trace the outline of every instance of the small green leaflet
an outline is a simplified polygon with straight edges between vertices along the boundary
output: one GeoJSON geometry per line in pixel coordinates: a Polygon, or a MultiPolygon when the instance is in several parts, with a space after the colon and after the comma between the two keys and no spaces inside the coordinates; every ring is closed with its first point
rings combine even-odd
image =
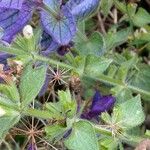
{"type": "Polygon", "coordinates": [[[9,130],[11,128],[19,121],[20,117],[20,112],[16,110],[19,109],[19,105],[18,107],[15,102],[13,101],[15,100],[11,100],[6,97],[7,96],[0,95],[0,130],[1,128],[0,133],[0,139],[4,138],[7,133],[9,130]]]}
{"type": "Polygon", "coordinates": [[[22,106],[25,107],[29,104],[30,104],[31,101],[35,99],[40,90],[44,83],[46,74],[46,68],[45,66],[41,66],[33,68],[32,63],[30,63],[30,64],[26,66],[22,76],[21,79],[19,88],[19,92],[20,94],[22,106]]]}
{"type": "Polygon", "coordinates": [[[92,125],[89,122],[85,121],[80,121],[75,123],[74,124],[72,130],[72,132],[70,136],[65,140],[65,144],[68,149],[73,150],[99,150],[98,139],[96,138],[96,134],[94,129],[92,125]]]}
{"type": "Polygon", "coordinates": [[[93,77],[97,77],[105,71],[109,66],[112,62],[112,61],[113,60],[102,57],[91,55],[87,55],[89,56],[81,57],[76,57],[75,60],[77,66],[74,67],[78,69],[76,71],[80,76],[84,75],[87,75],[93,77]]]}
{"type": "Polygon", "coordinates": [[[95,32],[88,38],[85,34],[80,31],[78,31],[78,33],[75,39],[75,46],[77,53],[81,54],[79,55],[85,55],[83,56],[91,54],[96,56],[101,55],[105,52],[105,43],[104,38],[99,32],[95,32]]]}
{"type": "Polygon", "coordinates": [[[145,117],[141,103],[141,100],[139,95],[131,99],[126,101],[118,106],[115,110],[114,113],[120,113],[120,118],[121,120],[119,121],[121,125],[122,126],[128,128],[132,128],[137,126],[141,124],[145,119],[145,117]]]}

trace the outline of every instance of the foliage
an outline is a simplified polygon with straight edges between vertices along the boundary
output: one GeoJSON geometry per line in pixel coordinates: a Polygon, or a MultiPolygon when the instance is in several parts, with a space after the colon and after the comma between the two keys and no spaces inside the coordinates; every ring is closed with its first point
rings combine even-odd
{"type": "Polygon", "coordinates": [[[150,68],[149,64],[150,40],[150,14],[143,4],[144,2],[112,0],[73,0],[1,0],[0,3],[0,105],[0,134],[1,148],[16,149],[38,149],[42,147],[49,149],[66,149],[75,150],[124,149],[125,145],[129,147],[134,147],[146,138],[150,138],[149,124],[148,120],[149,114],[150,90],[150,68]]]}

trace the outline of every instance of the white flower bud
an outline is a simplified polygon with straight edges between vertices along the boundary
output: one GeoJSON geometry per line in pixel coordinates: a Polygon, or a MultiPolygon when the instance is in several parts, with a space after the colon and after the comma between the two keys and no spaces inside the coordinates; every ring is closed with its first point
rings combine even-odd
{"type": "Polygon", "coordinates": [[[33,35],[33,29],[31,25],[26,25],[23,29],[23,34],[25,38],[30,39],[33,35]]]}
{"type": "Polygon", "coordinates": [[[1,117],[6,114],[6,111],[2,108],[0,106],[0,117],[1,117]]]}

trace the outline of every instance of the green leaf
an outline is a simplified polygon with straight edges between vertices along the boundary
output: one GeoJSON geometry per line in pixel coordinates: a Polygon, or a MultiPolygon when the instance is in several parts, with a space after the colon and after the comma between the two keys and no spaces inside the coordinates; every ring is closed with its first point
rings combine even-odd
{"type": "Polygon", "coordinates": [[[23,55],[27,56],[26,52],[22,51],[19,50],[21,49],[14,48],[9,46],[5,46],[2,44],[0,44],[0,51],[3,52],[4,52],[15,55],[23,55]]]}
{"type": "Polygon", "coordinates": [[[121,126],[128,128],[132,128],[137,126],[141,124],[145,119],[145,117],[141,103],[141,100],[139,95],[121,104],[116,108],[114,113],[116,113],[120,112],[121,117],[119,118],[121,119],[120,122],[121,126]]]}
{"type": "Polygon", "coordinates": [[[105,17],[107,17],[107,15],[108,15],[111,8],[113,4],[113,0],[101,0],[101,10],[105,17]]]}
{"type": "Polygon", "coordinates": [[[66,127],[58,124],[49,126],[48,125],[45,129],[46,135],[47,136],[49,140],[53,140],[54,138],[57,139],[61,139],[66,130],[66,127]]]}
{"type": "MultiPolygon", "coordinates": [[[[149,66],[145,64],[138,64],[137,67],[137,69],[135,73],[132,77],[129,82],[130,86],[132,86],[136,88],[138,90],[139,88],[139,93],[141,93],[143,96],[146,96],[143,94],[142,93],[143,92],[140,92],[140,88],[141,89],[146,92],[148,93],[147,96],[150,97],[150,66],[149,66]]],[[[148,99],[150,98],[146,98],[146,97],[144,98],[148,99]]]]}
{"type": "Polygon", "coordinates": [[[23,76],[22,74],[21,79],[19,87],[19,91],[21,98],[22,107],[26,107],[31,101],[35,99],[41,88],[44,83],[46,74],[46,68],[45,66],[35,67],[34,69],[31,62],[30,64],[26,66],[25,70],[23,72],[23,76]]]}
{"type": "Polygon", "coordinates": [[[45,119],[51,119],[55,118],[55,114],[51,113],[50,111],[37,109],[33,109],[29,108],[30,109],[25,109],[22,113],[25,115],[29,116],[34,117],[45,119]]]}
{"type": "Polygon", "coordinates": [[[126,9],[126,4],[123,2],[118,1],[120,0],[113,0],[116,7],[118,9],[123,13],[125,14],[127,10],[126,9]]]}
{"type": "Polygon", "coordinates": [[[48,103],[46,103],[46,108],[52,115],[53,113],[53,118],[60,120],[58,119],[65,119],[63,118],[64,116],[63,117],[62,112],[60,102],[52,102],[54,103],[50,102],[48,103]]]}
{"type": "Polygon", "coordinates": [[[11,128],[18,122],[20,118],[20,114],[19,111],[16,110],[19,110],[19,106],[15,105],[17,104],[13,102],[15,101],[9,99],[6,97],[2,95],[0,95],[0,130],[1,128],[0,133],[0,139],[4,138],[10,128],[11,128]]]}
{"type": "MultiPolygon", "coordinates": [[[[19,123],[20,117],[17,113],[16,115],[12,114],[13,115],[5,116],[0,117],[0,129],[1,127],[0,134],[0,139],[6,138],[5,137],[11,127],[12,128],[18,121],[19,123]]],[[[12,111],[11,111],[12,113],[14,112],[12,111]]]]}
{"type": "Polygon", "coordinates": [[[89,122],[85,121],[80,121],[76,123],[75,122],[72,128],[72,132],[68,139],[65,140],[65,144],[68,149],[75,150],[99,150],[98,141],[96,137],[96,135],[95,131],[93,127],[89,122]]]}
{"type": "Polygon", "coordinates": [[[84,34],[80,31],[78,31],[78,35],[75,40],[75,47],[77,51],[80,55],[87,55],[92,54],[97,56],[98,55],[102,55],[104,53],[105,49],[105,42],[103,36],[98,32],[94,32],[89,38],[84,34]]]}
{"type": "Polygon", "coordinates": [[[112,62],[112,61],[113,60],[102,57],[100,57],[92,55],[89,55],[85,57],[80,57],[80,56],[75,58],[76,64],[75,68],[78,68],[74,70],[81,76],[85,74],[86,74],[90,76],[96,77],[103,73],[109,66],[112,62]]]}
{"type": "Polygon", "coordinates": [[[127,100],[131,99],[132,97],[132,91],[130,89],[124,88],[120,86],[116,86],[116,87],[111,89],[111,90],[113,94],[114,96],[115,94],[116,100],[117,103],[122,103],[126,101],[127,100]]]}
{"type": "Polygon", "coordinates": [[[103,150],[116,150],[118,146],[118,142],[117,139],[116,139],[112,137],[104,137],[103,139],[99,141],[100,144],[103,150]]]}
{"type": "Polygon", "coordinates": [[[65,90],[67,91],[58,91],[59,101],[62,113],[64,113],[65,117],[66,115],[66,113],[68,117],[72,117],[76,114],[77,110],[77,104],[75,99],[72,99],[71,94],[69,90],[65,90]]]}
{"type": "Polygon", "coordinates": [[[115,47],[120,45],[127,41],[129,36],[131,33],[131,32],[130,28],[125,28],[127,29],[123,29],[115,33],[111,32],[108,33],[105,37],[105,41],[107,41],[106,44],[106,49],[107,51],[111,49],[115,48],[115,47]]]}
{"type": "Polygon", "coordinates": [[[9,83],[11,84],[0,84],[0,92],[5,95],[10,99],[16,103],[18,103],[19,104],[20,102],[20,98],[18,90],[15,84],[13,83],[9,83]]]}
{"type": "Polygon", "coordinates": [[[143,26],[150,23],[150,15],[145,9],[141,8],[139,8],[137,12],[133,18],[133,22],[136,26],[140,27],[144,27],[143,26]]]}
{"type": "Polygon", "coordinates": [[[115,74],[116,78],[116,79],[120,80],[124,82],[125,82],[127,77],[128,73],[130,70],[131,69],[135,68],[136,65],[138,61],[138,58],[134,56],[134,57],[129,60],[122,63],[119,68],[116,75],[115,74]]]}
{"type": "Polygon", "coordinates": [[[96,77],[103,73],[109,66],[112,62],[112,60],[110,59],[105,58],[101,57],[97,57],[92,55],[88,55],[90,56],[87,56],[86,60],[85,69],[84,68],[85,73],[91,76],[95,76],[96,77]]]}

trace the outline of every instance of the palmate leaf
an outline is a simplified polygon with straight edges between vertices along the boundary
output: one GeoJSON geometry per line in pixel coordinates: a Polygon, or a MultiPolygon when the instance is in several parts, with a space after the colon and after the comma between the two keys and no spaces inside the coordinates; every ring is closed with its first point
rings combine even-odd
{"type": "Polygon", "coordinates": [[[76,25],[74,19],[74,18],[70,12],[67,7],[62,7],[62,8],[58,13],[57,11],[57,15],[52,14],[54,13],[50,13],[47,11],[42,11],[41,13],[41,17],[42,23],[46,32],[50,34],[54,40],[58,42],[59,44],[66,45],[68,44],[75,34],[76,32],[76,25]]]}
{"type": "Polygon", "coordinates": [[[11,8],[20,9],[22,6],[23,0],[0,0],[0,8],[11,8]]]}
{"type": "Polygon", "coordinates": [[[90,15],[98,8],[100,0],[70,0],[67,4],[67,5],[70,9],[72,14],[73,14],[77,21],[78,20],[82,20],[89,16],[90,15]]]}
{"type": "Polygon", "coordinates": [[[90,123],[86,121],[80,121],[76,123],[74,123],[71,135],[65,140],[65,144],[68,149],[73,150],[99,150],[98,141],[96,137],[96,135],[94,129],[90,123]]]}
{"type": "Polygon", "coordinates": [[[4,31],[2,39],[5,41],[10,42],[11,42],[11,41],[16,34],[22,30],[22,29],[27,23],[31,18],[32,16],[32,6],[30,2],[28,0],[27,2],[23,4],[22,8],[19,10],[13,9],[9,9],[1,8],[0,11],[0,26],[4,31]]]}

